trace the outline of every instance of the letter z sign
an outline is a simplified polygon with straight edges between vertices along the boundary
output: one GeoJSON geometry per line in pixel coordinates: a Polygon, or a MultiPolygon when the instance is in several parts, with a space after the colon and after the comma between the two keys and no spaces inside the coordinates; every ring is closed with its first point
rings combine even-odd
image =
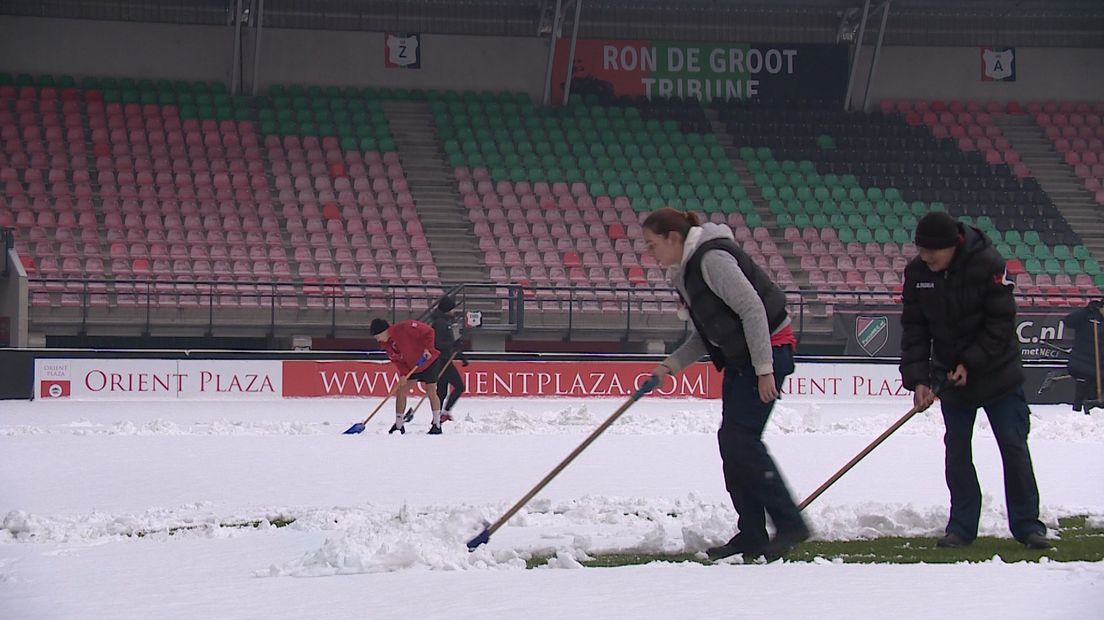
{"type": "Polygon", "coordinates": [[[421,50],[419,33],[385,33],[385,48],[384,53],[385,67],[391,69],[397,68],[402,69],[420,69],[421,50]]]}

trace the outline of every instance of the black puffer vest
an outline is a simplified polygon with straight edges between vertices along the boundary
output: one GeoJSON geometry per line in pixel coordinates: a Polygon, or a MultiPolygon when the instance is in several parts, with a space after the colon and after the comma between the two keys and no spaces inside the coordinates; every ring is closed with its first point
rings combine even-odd
{"type": "Polygon", "coordinates": [[[725,238],[715,238],[702,243],[686,263],[683,271],[684,285],[689,299],[683,299],[689,310],[690,315],[710,354],[712,362],[719,370],[729,366],[740,368],[750,366],[751,360],[740,316],[708,287],[704,279],[701,268],[702,258],[706,252],[715,250],[727,252],[736,259],[740,268],[755,289],[763,303],[771,334],[787,319],[785,295],[739,246],[733,240],[725,238]]]}

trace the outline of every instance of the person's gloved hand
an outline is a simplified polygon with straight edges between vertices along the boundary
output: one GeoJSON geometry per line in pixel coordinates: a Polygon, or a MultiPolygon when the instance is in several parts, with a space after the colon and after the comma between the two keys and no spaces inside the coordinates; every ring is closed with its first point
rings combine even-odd
{"type": "Polygon", "coordinates": [[[416,362],[415,367],[419,367],[426,363],[430,356],[429,352],[425,352],[416,362]]]}
{"type": "Polygon", "coordinates": [[[645,382],[640,385],[634,393],[633,398],[639,398],[656,388],[660,382],[660,378],[653,372],[645,382]]]}

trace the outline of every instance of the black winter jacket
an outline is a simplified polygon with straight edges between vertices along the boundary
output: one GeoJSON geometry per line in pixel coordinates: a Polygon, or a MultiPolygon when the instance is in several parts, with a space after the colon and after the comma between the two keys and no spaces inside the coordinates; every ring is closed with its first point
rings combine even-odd
{"type": "Polygon", "coordinates": [[[1012,282],[1008,281],[1004,259],[979,229],[958,224],[963,240],[947,270],[935,274],[918,256],[906,266],[903,293],[901,356],[900,370],[905,387],[913,391],[919,383],[941,388],[940,398],[951,404],[976,407],[1004,395],[1022,384],[1024,380],[1018,339],[1015,334],[1016,308],[1012,282]],[[947,373],[961,363],[967,370],[967,385],[956,388],[946,381],[947,373]]]}
{"type": "Polygon", "coordinates": [[[1073,376],[1080,379],[1095,380],[1097,369],[1104,365],[1104,316],[1101,312],[1102,302],[1098,300],[1093,300],[1085,307],[1072,312],[1063,319],[1066,326],[1075,330],[1074,344],[1069,358],[1068,369],[1073,376]],[[1101,322],[1096,325],[1096,337],[1101,342],[1094,348],[1094,326],[1092,321],[1094,319],[1101,322]],[[1094,356],[1099,347],[1101,359],[1094,362],[1094,356]]]}
{"type": "Polygon", "coordinates": [[[435,346],[446,360],[455,353],[455,359],[461,361],[465,359],[462,352],[461,341],[459,337],[459,329],[453,328],[459,319],[435,309],[430,313],[430,323],[435,333],[435,346]]]}

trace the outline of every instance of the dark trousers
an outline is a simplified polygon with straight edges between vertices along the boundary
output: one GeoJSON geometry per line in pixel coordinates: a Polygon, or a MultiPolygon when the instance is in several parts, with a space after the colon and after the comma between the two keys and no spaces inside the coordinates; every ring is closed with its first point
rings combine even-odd
{"type": "MultiPolygon", "coordinates": [[[[722,388],[723,416],[718,438],[726,486],[739,517],[738,526],[741,537],[751,545],[767,543],[766,517],[769,513],[777,531],[790,531],[804,526],[804,521],[776,465],[761,438],[762,433],[775,403],[762,403],[758,391],[758,379],[753,369],[749,366],[744,368],[725,368],[722,388]]],[[[787,346],[773,347],[774,375],[776,385],[781,386],[785,376],[792,374],[794,367],[792,347],[787,346]]]]}
{"type": "Polygon", "coordinates": [[[450,411],[458,399],[465,391],[465,386],[460,374],[454,364],[450,363],[445,368],[441,374],[437,383],[437,395],[441,400],[444,411],[450,411]],[[448,386],[452,386],[451,394],[448,386]]]}
{"type": "MultiPolygon", "coordinates": [[[[1031,533],[1045,534],[1045,527],[1039,520],[1039,495],[1027,442],[1030,412],[1021,387],[983,405],[997,442],[1003,463],[1005,494],[1009,526],[1014,537],[1021,541],[1031,533]]],[[[950,519],[945,532],[955,533],[969,541],[976,539],[981,508],[982,495],[972,458],[972,435],[977,409],[943,402],[941,406],[946,428],[945,438],[946,454],[946,479],[951,499],[950,519]]]]}

